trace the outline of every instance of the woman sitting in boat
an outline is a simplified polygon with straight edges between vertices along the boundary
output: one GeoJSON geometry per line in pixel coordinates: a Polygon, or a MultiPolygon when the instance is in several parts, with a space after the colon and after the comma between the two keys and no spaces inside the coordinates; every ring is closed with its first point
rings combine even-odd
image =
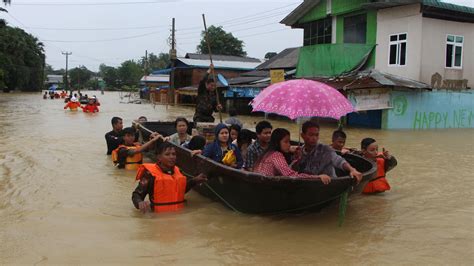
{"type": "Polygon", "coordinates": [[[176,129],[177,133],[173,134],[174,135],[169,136],[168,141],[180,146],[190,141],[192,137],[192,136],[187,133],[189,127],[189,123],[186,118],[180,117],[176,119],[175,124],[176,129]]]}
{"type": "Polygon", "coordinates": [[[289,154],[291,145],[290,142],[290,133],[288,130],[281,128],[277,128],[272,133],[268,149],[258,159],[253,171],[268,176],[288,176],[298,178],[307,178],[320,179],[325,184],[330,184],[331,178],[327,175],[312,175],[303,173],[299,173],[291,169],[289,163],[291,155],[289,154]]]}
{"type": "Polygon", "coordinates": [[[224,124],[221,123],[216,126],[215,133],[215,140],[211,143],[206,146],[204,150],[202,155],[206,157],[210,158],[215,161],[238,169],[242,168],[243,162],[240,150],[238,149],[236,145],[232,144],[230,138],[230,133],[228,127],[224,124]]]}
{"type": "Polygon", "coordinates": [[[142,164],[138,170],[136,178],[139,182],[137,187],[132,195],[132,201],[135,207],[145,213],[150,210],[157,213],[177,211],[181,210],[184,206],[185,201],[184,196],[192,187],[207,180],[205,176],[201,174],[191,179],[187,180],[176,165],[176,152],[174,146],[168,142],[163,142],[157,149],[157,164],[142,164]],[[149,201],[144,201],[148,194],[149,201]]]}

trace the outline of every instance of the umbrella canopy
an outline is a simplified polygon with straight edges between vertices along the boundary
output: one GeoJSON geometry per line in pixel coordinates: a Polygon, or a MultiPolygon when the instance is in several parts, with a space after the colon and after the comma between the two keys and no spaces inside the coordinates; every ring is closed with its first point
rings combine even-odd
{"type": "Polygon", "coordinates": [[[315,81],[303,79],[291,80],[274,84],[266,88],[258,95],[254,99],[251,103],[254,112],[259,111],[269,113],[273,113],[294,119],[304,117],[328,117],[338,119],[343,116],[354,111],[354,109],[350,101],[334,88],[323,83],[315,81]]]}

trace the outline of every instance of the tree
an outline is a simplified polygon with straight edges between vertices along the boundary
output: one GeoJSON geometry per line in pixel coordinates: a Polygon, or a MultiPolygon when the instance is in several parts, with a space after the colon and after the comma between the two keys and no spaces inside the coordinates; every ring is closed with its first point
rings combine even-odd
{"type": "Polygon", "coordinates": [[[106,64],[101,64],[99,67],[99,76],[102,77],[105,82],[107,87],[112,88],[118,88],[120,85],[120,81],[117,69],[113,67],[105,65],[106,64]]]}
{"type": "MultiPolygon", "coordinates": [[[[171,63],[170,59],[169,54],[165,53],[160,53],[157,57],[155,54],[151,53],[148,56],[146,73],[150,73],[154,70],[158,69],[162,69],[168,67],[171,63]]],[[[139,63],[143,70],[145,67],[145,57],[142,57],[139,62],[139,63]]]]}
{"type": "Polygon", "coordinates": [[[45,58],[43,44],[35,37],[18,28],[14,28],[6,25],[0,27],[0,69],[3,73],[3,79],[2,83],[7,87],[7,90],[20,89],[28,91],[34,91],[42,89],[44,82],[44,73],[43,71],[45,58]]]}
{"type": "MultiPolygon", "coordinates": [[[[228,33],[223,30],[222,26],[217,27],[215,26],[210,26],[208,29],[208,34],[209,40],[211,44],[211,52],[214,54],[226,55],[241,56],[245,56],[248,54],[243,50],[244,45],[243,41],[240,40],[233,36],[232,33],[228,33]]],[[[197,47],[197,52],[203,54],[209,54],[208,45],[205,32],[206,31],[202,31],[201,36],[202,37],[200,43],[197,47]]]]}
{"type": "Polygon", "coordinates": [[[137,86],[143,74],[143,71],[141,67],[138,63],[133,60],[128,60],[124,62],[123,62],[119,68],[118,69],[118,74],[121,81],[120,85],[133,86],[137,86]]]}
{"type": "Polygon", "coordinates": [[[68,73],[71,85],[77,89],[83,89],[86,85],[86,84],[90,79],[93,73],[84,66],[80,66],[72,69],[68,73]]]}
{"type": "Polygon", "coordinates": [[[277,53],[275,52],[267,52],[264,57],[267,61],[268,60],[277,55],[277,53]]]}

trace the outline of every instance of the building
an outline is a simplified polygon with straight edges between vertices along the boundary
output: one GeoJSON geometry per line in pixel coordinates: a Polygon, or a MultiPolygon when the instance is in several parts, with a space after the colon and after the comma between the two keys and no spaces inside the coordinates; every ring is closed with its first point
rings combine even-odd
{"type": "Polygon", "coordinates": [[[417,129],[459,127],[474,127],[473,110],[474,95],[470,89],[473,85],[474,75],[474,9],[435,0],[400,0],[396,1],[374,0],[306,0],[285,18],[281,23],[304,31],[297,67],[296,76],[316,79],[333,84],[352,100],[359,112],[348,115],[348,124],[378,128],[413,128],[417,129]]]}
{"type": "MultiPolygon", "coordinates": [[[[209,68],[211,62],[208,55],[188,53],[185,57],[178,57],[175,62],[175,67],[171,76],[174,76],[174,86],[176,89],[175,98],[175,102],[184,103],[194,103],[194,97],[197,96],[197,89],[200,82],[209,68]]],[[[242,73],[254,70],[261,62],[259,59],[244,57],[221,55],[213,55],[213,62],[216,75],[220,74],[228,78],[238,77],[242,73]]]]}

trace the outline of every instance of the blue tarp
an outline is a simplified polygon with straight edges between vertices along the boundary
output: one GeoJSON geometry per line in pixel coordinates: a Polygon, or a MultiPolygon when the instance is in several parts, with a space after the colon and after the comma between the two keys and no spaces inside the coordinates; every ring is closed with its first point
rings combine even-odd
{"type": "Polygon", "coordinates": [[[165,68],[167,69],[163,69],[155,70],[151,73],[152,75],[165,74],[170,74],[172,70],[172,68],[165,68]]]}
{"type": "Polygon", "coordinates": [[[253,98],[259,94],[262,89],[263,88],[246,88],[232,87],[226,91],[224,97],[229,98],[253,98]]]}

